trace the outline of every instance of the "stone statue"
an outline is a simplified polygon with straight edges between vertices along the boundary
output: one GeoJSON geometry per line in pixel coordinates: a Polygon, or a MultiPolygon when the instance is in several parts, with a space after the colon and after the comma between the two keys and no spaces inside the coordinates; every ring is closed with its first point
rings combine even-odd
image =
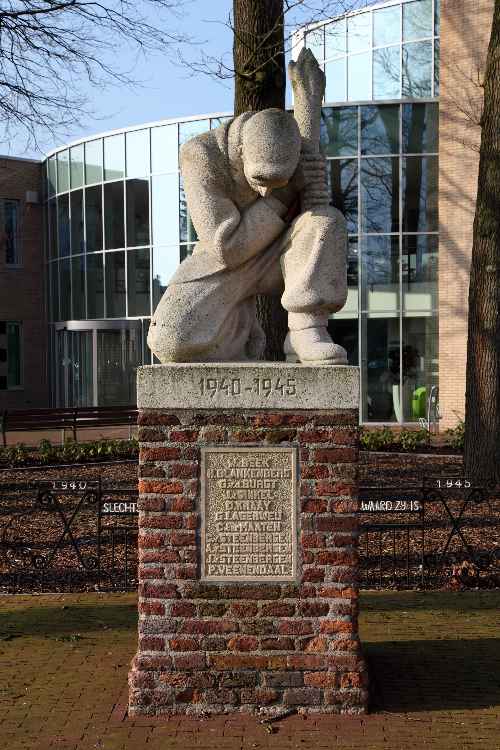
{"type": "Polygon", "coordinates": [[[183,262],[173,276],[152,318],[147,344],[161,362],[241,362],[261,359],[266,339],[256,317],[256,294],[281,294],[281,303],[287,312],[289,329],[284,346],[287,361],[311,364],[347,364],[346,350],[332,342],[327,330],[328,315],[341,309],[346,302],[347,231],[343,215],[330,205],[326,179],[326,162],[319,150],[320,116],[326,78],[310,50],[306,49],[288,66],[295,97],[294,114],[275,109],[245,113],[216,129],[191,139],[181,147],[180,161],[189,212],[199,238],[192,255],[183,262]]]}

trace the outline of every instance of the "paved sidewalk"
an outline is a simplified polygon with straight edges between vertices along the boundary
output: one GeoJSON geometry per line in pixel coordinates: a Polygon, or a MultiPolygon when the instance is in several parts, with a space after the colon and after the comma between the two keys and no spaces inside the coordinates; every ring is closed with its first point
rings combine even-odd
{"type": "Polygon", "coordinates": [[[219,717],[211,719],[131,720],[126,717],[126,682],[129,662],[136,648],[136,611],[134,595],[91,594],[0,597],[0,747],[8,749],[111,750],[117,749],[184,750],[208,748],[239,750],[291,750],[295,748],[377,750],[466,749],[500,750],[500,592],[456,593],[363,593],[362,601],[361,633],[374,681],[372,714],[364,717],[292,717],[275,724],[271,734],[252,717],[219,717]]]}

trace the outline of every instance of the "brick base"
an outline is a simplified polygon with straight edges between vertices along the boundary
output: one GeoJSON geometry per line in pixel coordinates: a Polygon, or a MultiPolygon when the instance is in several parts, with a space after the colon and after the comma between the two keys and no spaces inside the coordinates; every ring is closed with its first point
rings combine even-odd
{"type": "Polygon", "coordinates": [[[131,715],[247,711],[280,712],[292,706],[312,712],[362,713],[367,705],[367,675],[358,637],[357,544],[357,471],[358,449],[357,410],[331,412],[167,412],[163,410],[142,410],[139,419],[140,460],[139,569],[139,646],[129,677],[131,715]],[[210,583],[199,581],[200,561],[200,446],[298,445],[300,454],[298,543],[299,577],[298,582],[210,583]]]}

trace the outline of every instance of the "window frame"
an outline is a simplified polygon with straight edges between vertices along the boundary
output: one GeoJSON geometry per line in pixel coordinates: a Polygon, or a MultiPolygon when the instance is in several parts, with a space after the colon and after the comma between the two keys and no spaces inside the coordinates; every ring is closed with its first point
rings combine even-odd
{"type": "Polygon", "coordinates": [[[3,217],[3,227],[5,230],[5,207],[7,204],[11,204],[15,205],[16,209],[15,247],[14,253],[15,257],[15,261],[10,263],[7,259],[7,245],[5,245],[5,254],[3,261],[6,268],[10,269],[23,267],[23,263],[22,244],[21,239],[22,237],[20,229],[22,212],[22,203],[21,199],[0,196],[0,204],[2,204],[3,209],[0,213],[3,217]]]}

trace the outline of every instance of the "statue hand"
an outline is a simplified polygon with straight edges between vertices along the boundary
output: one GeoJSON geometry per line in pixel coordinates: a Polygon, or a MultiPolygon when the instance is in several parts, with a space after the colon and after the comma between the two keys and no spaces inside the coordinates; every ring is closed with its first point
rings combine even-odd
{"type": "Polygon", "coordinates": [[[303,48],[298,57],[297,61],[291,61],[288,66],[289,77],[291,81],[295,97],[302,95],[317,102],[321,103],[324,97],[326,80],[324,72],[321,69],[318,62],[310,49],[303,48]]]}

